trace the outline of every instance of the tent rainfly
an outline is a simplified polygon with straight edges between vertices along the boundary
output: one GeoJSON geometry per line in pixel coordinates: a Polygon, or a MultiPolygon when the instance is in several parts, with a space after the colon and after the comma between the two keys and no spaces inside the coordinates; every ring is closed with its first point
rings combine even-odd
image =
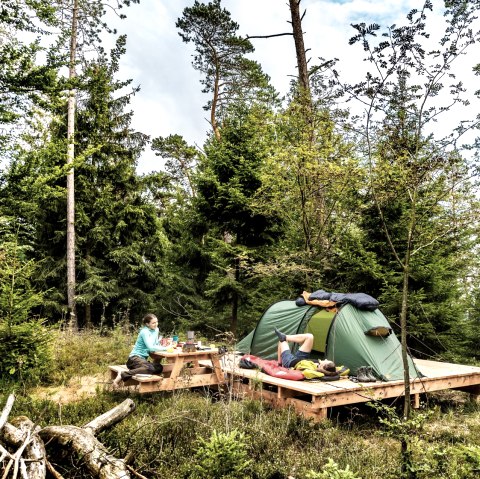
{"type": "MultiPolygon", "coordinates": [[[[337,364],[349,367],[353,375],[357,375],[357,369],[362,366],[371,366],[377,377],[384,381],[404,380],[404,373],[400,341],[392,332],[390,325],[378,308],[373,311],[361,310],[351,304],[345,304],[335,313],[312,305],[297,306],[295,301],[283,300],[273,304],[264,312],[255,329],[237,344],[237,351],[255,355],[265,359],[276,359],[278,340],[274,332],[275,327],[287,334],[295,334],[309,332],[315,336],[312,358],[326,358],[333,361],[337,364]]],[[[410,356],[408,357],[410,379],[424,376],[416,368],[410,356]]],[[[290,344],[294,352],[298,348],[298,344],[290,344]]]]}

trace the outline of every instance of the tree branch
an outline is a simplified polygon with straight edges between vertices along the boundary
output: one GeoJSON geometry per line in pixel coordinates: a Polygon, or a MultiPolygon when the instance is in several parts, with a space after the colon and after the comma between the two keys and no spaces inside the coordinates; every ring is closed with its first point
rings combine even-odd
{"type": "Polygon", "coordinates": [[[287,33],[276,34],[261,36],[249,36],[247,35],[246,39],[248,40],[250,39],[265,38],[263,39],[270,38],[284,36],[288,35],[291,36],[294,34],[290,32],[287,33]]]}

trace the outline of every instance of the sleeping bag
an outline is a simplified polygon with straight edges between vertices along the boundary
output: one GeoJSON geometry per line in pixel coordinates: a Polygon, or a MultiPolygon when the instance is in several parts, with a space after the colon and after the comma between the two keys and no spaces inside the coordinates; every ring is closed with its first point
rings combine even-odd
{"type": "Polygon", "coordinates": [[[266,360],[253,355],[244,355],[239,362],[239,367],[247,369],[259,369],[264,373],[277,378],[297,381],[306,379],[305,378],[301,371],[289,369],[279,365],[276,360],[266,360]]]}

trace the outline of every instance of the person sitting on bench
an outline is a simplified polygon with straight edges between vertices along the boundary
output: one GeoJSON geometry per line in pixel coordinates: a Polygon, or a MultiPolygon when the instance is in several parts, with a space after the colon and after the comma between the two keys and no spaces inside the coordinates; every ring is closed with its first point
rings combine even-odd
{"type": "Polygon", "coordinates": [[[149,313],[143,319],[143,326],[139,333],[138,337],[126,363],[128,371],[120,371],[112,384],[114,388],[118,388],[121,382],[129,380],[133,376],[137,374],[160,374],[164,368],[161,364],[148,362],[149,353],[161,350],[159,340],[158,319],[154,314],[149,313]]]}
{"type": "MultiPolygon", "coordinates": [[[[288,335],[275,328],[275,333],[279,339],[278,350],[278,363],[287,368],[294,368],[296,364],[303,360],[308,360],[313,347],[314,337],[311,333],[288,335]],[[300,344],[299,349],[293,354],[290,349],[288,342],[300,344]]],[[[317,370],[325,374],[330,375],[337,374],[335,362],[328,360],[323,360],[318,362],[317,370]]]]}

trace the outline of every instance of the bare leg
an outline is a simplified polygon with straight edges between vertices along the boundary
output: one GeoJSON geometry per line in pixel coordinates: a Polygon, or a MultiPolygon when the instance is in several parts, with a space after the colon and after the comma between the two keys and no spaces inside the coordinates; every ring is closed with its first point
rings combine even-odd
{"type": "Polygon", "coordinates": [[[300,344],[299,350],[305,352],[311,352],[313,346],[314,336],[310,333],[303,333],[305,334],[286,335],[286,342],[291,342],[300,344]]]}
{"type": "Polygon", "coordinates": [[[287,341],[283,341],[278,343],[277,354],[278,362],[281,363],[281,355],[284,351],[288,351],[290,349],[287,341]]]}
{"type": "Polygon", "coordinates": [[[121,371],[119,371],[116,378],[115,379],[112,384],[113,388],[118,388],[122,380],[121,371]]]}

